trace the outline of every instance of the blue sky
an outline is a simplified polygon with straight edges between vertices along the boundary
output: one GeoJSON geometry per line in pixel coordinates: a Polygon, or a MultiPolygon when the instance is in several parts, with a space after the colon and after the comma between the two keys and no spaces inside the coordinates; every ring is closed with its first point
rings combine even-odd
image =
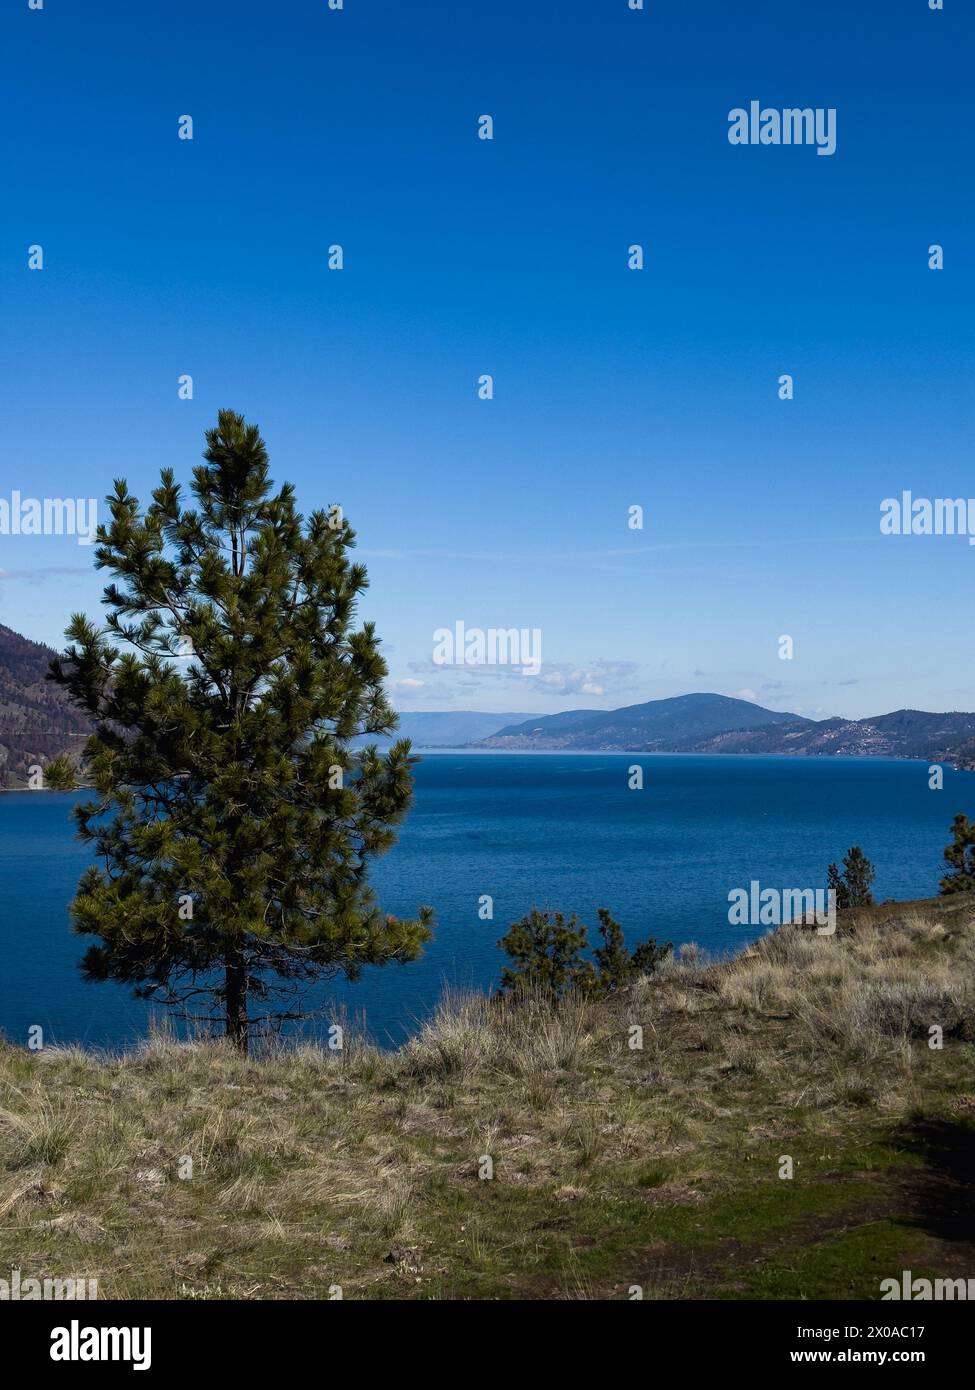
{"type": "MultiPolygon", "coordinates": [[[[341,12],[320,1],[193,0],[46,0],[43,12],[11,0],[0,19],[5,171],[0,226],[4,409],[0,415],[0,496],[103,496],[119,474],[143,497],[166,464],[187,479],[218,408],[233,407],[261,424],[277,479],[293,479],[305,508],[340,502],[356,529],[372,585],[362,607],[386,640],[394,700],[401,708],[557,711],[710,689],[815,716],[876,714],[893,708],[975,709],[975,656],[967,632],[975,553],[964,537],[880,536],[880,500],[891,495],[972,496],[973,135],[969,97],[975,18],[960,0],[932,13],[926,1],[649,0],[641,13],[622,0],[346,0],[341,12]],[[433,631],[461,620],[469,627],[540,628],[543,673],[433,666],[433,631]],[[728,112],[755,99],[765,107],[835,107],[838,149],[729,145],[728,112]],[[645,246],[645,270],[626,269],[630,244],[645,246]],[[945,246],[945,270],[928,270],[929,244],[945,246]],[[345,269],[326,269],[330,244],[344,246],[345,269]],[[494,141],[477,139],[479,115],[495,118],[494,141]],[[794,375],[795,400],[778,399],[780,374],[794,375]],[[31,244],[44,245],[44,270],[26,268],[31,244]],[[177,399],[180,374],[193,374],[194,400],[177,399]],[[495,399],[478,400],[480,374],[494,376],[495,399]],[[182,114],[194,117],[194,140],[176,138],[182,114]],[[644,530],[627,528],[630,505],[644,507],[644,530]],[[794,638],[793,660],[778,659],[780,634],[794,638]]],[[[0,536],[0,622],[56,645],[71,610],[96,611],[103,580],[72,537],[0,536]]]]}

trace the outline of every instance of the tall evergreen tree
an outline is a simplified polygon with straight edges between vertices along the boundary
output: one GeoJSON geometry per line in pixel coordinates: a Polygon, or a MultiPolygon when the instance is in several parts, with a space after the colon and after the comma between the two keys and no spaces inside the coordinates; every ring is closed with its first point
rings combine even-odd
{"type": "Polygon", "coordinates": [[[975,822],[970,821],[964,814],[960,813],[954,817],[951,828],[953,841],[944,851],[944,858],[950,866],[950,871],[940,880],[940,893],[944,895],[960,892],[975,891],[975,822]]]}
{"type": "Polygon", "coordinates": [[[871,886],[875,878],[875,868],[859,846],[852,846],[844,858],[844,875],[848,897],[848,907],[855,908],[869,906],[874,903],[871,886]]]}
{"type": "Polygon", "coordinates": [[[290,483],[273,492],[266,449],[257,428],[232,411],[221,411],[190,487],[196,506],[187,506],[169,468],[144,511],[121,479],[108,499],[112,523],[99,527],[96,563],[116,577],[104,590],[105,629],[76,613],[65,635],[70,644],[50,672],[95,724],[85,755],[86,773],[98,796],[75,809],[79,833],[97,852],[72,904],[73,926],[94,939],[81,964],[85,978],[130,983],[138,994],[219,1021],[242,1052],[254,1026],[297,1015],[297,995],[311,983],[340,973],[353,980],[365,965],[414,960],[430,935],[431,909],[405,921],[381,912],[366,881],[369,862],[390,847],[411,800],[410,744],[400,740],[383,756],[371,745],[356,753],[353,737],[390,733],[397,720],[382,691],[386,669],[372,623],[354,627],[356,600],[367,585],[365,568],[349,559],[355,535],[337,507],[300,516],[290,483]]]}
{"type": "Polygon", "coordinates": [[[838,909],[849,909],[873,905],[874,899],[870,890],[875,877],[875,868],[859,846],[852,846],[844,857],[842,873],[833,862],[827,868],[827,889],[835,892],[835,904],[838,909]]]}

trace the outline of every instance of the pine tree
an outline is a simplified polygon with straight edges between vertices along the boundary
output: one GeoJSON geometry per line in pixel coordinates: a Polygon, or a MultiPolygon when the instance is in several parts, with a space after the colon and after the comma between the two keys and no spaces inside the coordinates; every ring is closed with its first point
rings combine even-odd
{"type": "Polygon", "coordinates": [[[632,954],[633,967],[636,975],[650,975],[654,973],[658,964],[673,952],[673,945],[669,942],[658,944],[653,938],[649,938],[644,942],[638,943],[632,954]]]}
{"type": "Polygon", "coordinates": [[[827,890],[835,893],[835,905],[837,909],[851,909],[872,905],[874,901],[870,888],[875,878],[875,869],[860,847],[853,845],[844,857],[842,873],[834,862],[827,867],[827,890]]]}
{"type": "Polygon", "coordinates": [[[502,990],[517,992],[536,990],[558,997],[568,989],[588,989],[594,984],[595,976],[591,962],[583,960],[581,954],[587,943],[587,928],[574,914],[567,919],[561,911],[541,910],[533,906],[528,915],[511,925],[506,935],[498,943],[510,957],[512,965],[503,968],[501,980],[502,990]]]}
{"type": "Polygon", "coordinates": [[[837,909],[846,909],[849,905],[847,888],[836,862],[831,862],[828,867],[827,876],[827,890],[835,895],[835,905],[837,909]]]}
{"type": "Polygon", "coordinates": [[[653,974],[659,962],[672,952],[672,943],[659,944],[652,938],[637,944],[632,953],[626,947],[622,928],[606,908],[599,908],[598,915],[600,923],[599,930],[604,945],[593,952],[598,974],[600,988],[607,991],[623,986],[640,976],[653,974]]]}
{"type": "Polygon", "coordinates": [[[603,942],[602,946],[594,950],[593,957],[603,988],[610,989],[629,982],[635,974],[632,956],[626,947],[622,928],[606,908],[598,908],[599,926],[598,930],[603,942]]]}
{"type": "Polygon", "coordinates": [[[872,905],[874,901],[870,888],[875,878],[875,869],[859,846],[853,846],[844,858],[844,876],[848,898],[847,907],[858,908],[872,905]]]}
{"type": "Polygon", "coordinates": [[[98,796],[75,809],[79,833],[97,852],[71,906],[74,929],[96,939],[81,963],[85,978],[130,983],[137,995],[221,1022],[236,1047],[246,1053],[251,1029],[296,1014],[294,998],[310,983],[341,974],[355,980],[364,966],[414,960],[431,933],[428,907],[408,921],[381,912],[366,881],[369,862],[390,847],[411,800],[410,744],[400,740],[383,756],[372,745],[354,752],[353,737],[391,732],[397,720],[382,691],[386,669],[372,623],[354,628],[355,600],[367,585],[365,569],[348,558],[355,536],[339,508],[299,515],[290,483],[273,492],[266,449],[257,428],[222,410],[190,487],[196,506],[186,506],[172,470],[166,468],[145,512],[121,479],[108,499],[112,523],[99,529],[95,563],[115,576],[104,592],[105,629],[76,613],[65,635],[70,644],[50,672],[95,725],[85,752],[85,774],[98,796]]]}
{"type": "Polygon", "coordinates": [[[975,822],[970,821],[964,814],[959,813],[954,817],[951,828],[953,842],[944,849],[944,858],[951,867],[949,872],[940,880],[940,891],[942,895],[975,890],[975,822]]]}
{"type": "Polygon", "coordinates": [[[588,941],[588,928],[574,915],[568,919],[559,911],[541,911],[534,906],[528,916],[512,924],[506,936],[498,942],[513,962],[502,970],[502,988],[509,991],[539,988],[558,997],[569,989],[605,992],[624,986],[640,975],[653,973],[658,962],[672,950],[670,943],[659,946],[652,938],[637,945],[632,954],[627,950],[621,926],[606,908],[598,908],[602,945],[594,950],[592,962],[583,957],[588,941]]]}

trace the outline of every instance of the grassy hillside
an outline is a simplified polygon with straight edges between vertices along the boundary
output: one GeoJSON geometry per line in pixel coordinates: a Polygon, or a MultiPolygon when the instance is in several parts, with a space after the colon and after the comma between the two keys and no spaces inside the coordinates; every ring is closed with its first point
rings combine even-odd
{"type": "Polygon", "coordinates": [[[184,1046],[159,1038],[126,1058],[100,1059],[77,1050],[0,1051],[0,1267],[99,1278],[101,1297],[314,1298],[340,1284],[345,1298],[624,1298],[639,1284],[647,1298],[878,1298],[881,1278],[975,1276],[975,902],[956,897],[868,910],[842,921],[835,938],[784,927],[727,965],[709,965],[687,950],[656,978],[609,1000],[499,1008],[479,999],[447,1009],[418,1039],[394,1054],[349,1045],[341,1057],[307,1049],[248,1063],[216,1045],[184,1046]],[[931,1024],[944,1027],[943,1051],[926,1045],[931,1024]],[[626,1045],[634,1024],[644,1028],[642,1051],[626,1045]],[[178,1178],[181,1156],[193,1157],[194,1177],[178,1178]],[[493,1179],[478,1177],[484,1154],[494,1161],[493,1179]],[[793,1178],[778,1176],[784,1155],[793,1160],[793,1178]]]}

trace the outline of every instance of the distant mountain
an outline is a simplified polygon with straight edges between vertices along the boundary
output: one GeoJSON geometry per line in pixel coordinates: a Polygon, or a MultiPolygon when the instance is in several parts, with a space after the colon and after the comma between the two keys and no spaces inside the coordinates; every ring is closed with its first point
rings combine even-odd
{"type": "Polygon", "coordinates": [[[962,712],[940,713],[906,710],[859,720],[828,719],[815,721],[793,714],[771,711],[746,701],[710,694],[696,694],[625,707],[615,711],[579,711],[529,720],[483,739],[480,746],[494,748],[653,752],[792,754],[810,756],[880,756],[929,759],[975,770],[975,714],[962,712]]]}
{"type": "MultiPolygon", "coordinates": [[[[609,710],[577,710],[546,716],[511,713],[493,714],[474,711],[401,712],[396,737],[408,737],[418,750],[454,747],[525,750],[791,754],[805,756],[880,756],[930,759],[975,771],[975,713],[935,713],[907,709],[856,721],[831,718],[817,721],[713,693],[696,693],[609,710]]],[[[0,786],[20,784],[31,764],[45,762],[63,752],[79,752],[90,729],[86,719],[69,704],[63,690],[44,679],[54,651],[0,624],[0,786]]],[[[388,744],[389,739],[362,738],[355,742],[388,744]]]]}
{"type": "Polygon", "coordinates": [[[906,709],[859,720],[830,719],[809,723],[724,732],[697,742],[694,751],[706,752],[794,753],[808,755],[860,756],[883,756],[926,759],[951,762],[961,766],[971,766],[975,752],[975,714],[961,712],[933,713],[906,709]]]}
{"type": "Polygon", "coordinates": [[[33,764],[42,764],[62,752],[79,752],[89,731],[87,721],[70,704],[60,688],[45,680],[49,662],[55,654],[52,649],[24,638],[0,623],[0,786],[16,784],[24,780],[28,768],[33,764]]]}
{"type": "Polygon", "coordinates": [[[613,751],[690,751],[701,741],[727,732],[779,726],[801,727],[814,724],[798,715],[773,711],[743,700],[714,694],[701,693],[647,702],[614,710],[577,710],[549,716],[535,716],[522,723],[508,726],[481,740],[481,746],[497,748],[613,751]]]}
{"type": "MultiPolygon", "coordinates": [[[[508,713],[492,714],[470,711],[403,712],[399,714],[399,725],[394,738],[409,738],[416,748],[462,747],[486,738],[505,726],[522,722],[532,717],[523,713],[508,713]]],[[[366,736],[356,741],[361,745],[372,741],[383,747],[394,740],[366,736]]]]}

